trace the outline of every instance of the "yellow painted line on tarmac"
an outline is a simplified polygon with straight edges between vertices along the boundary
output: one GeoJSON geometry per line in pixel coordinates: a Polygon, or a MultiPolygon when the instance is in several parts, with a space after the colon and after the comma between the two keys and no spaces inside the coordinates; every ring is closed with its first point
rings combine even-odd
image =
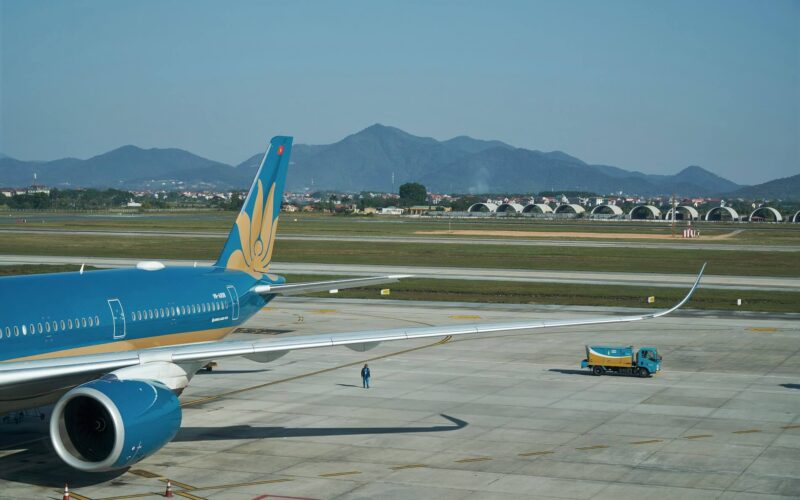
{"type": "Polygon", "coordinates": [[[533,452],[519,453],[518,456],[523,457],[538,456],[551,454],[555,453],[552,451],[537,451],[533,452]]]}
{"type": "Polygon", "coordinates": [[[337,309],[315,309],[317,310],[313,310],[310,312],[317,314],[330,314],[338,312],[337,309]]]}
{"type": "MultiPolygon", "coordinates": [[[[147,493],[143,493],[126,495],[110,497],[105,497],[93,500],[124,500],[128,499],[150,497],[159,496],[163,496],[163,493],[157,493],[149,492],[147,493]]],[[[71,496],[77,498],[73,492],[71,492],[71,496]]]]}
{"type": "Polygon", "coordinates": [[[407,464],[409,465],[404,465],[391,467],[392,470],[400,470],[416,468],[423,468],[427,467],[426,465],[422,464],[407,464]]]}
{"type": "Polygon", "coordinates": [[[469,463],[473,462],[488,461],[493,459],[490,457],[475,457],[473,458],[464,458],[466,459],[455,460],[456,463],[469,463]]]}
{"type": "Polygon", "coordinates": [[[174,492],[174,496],[175,495],[190,499],[191,500],[206,500],[205,498],[194,495],[185,491],[178,491],[174,492]]]}
{"type": "Polygon", "coordinates": [[[274,308],[270,306],[266,306],[262,308],[262,311],[269,311],[273,309],[274,308]]]}
{"type": "Polygon", "coordinates": [[[472,320],[477,319],[481,319],[481,315],[450,315],[449,318],[452,319],[468,319],[472,320]]]}
{"type": "Polygon", "coordinates": [[[630,444],[635,445],[647,444],[663,442],[663,440],[659,439],[652,439],[650,440],[635,441],[630,443],[630,444]]]}
{"type": "Polygon", "coordinates": [[[203,486],[197,487],[191,491],[211,490],[226,489],[230,489],[239,487],[256,486],[260,485],[269,484],[288,482],[293,481],[293,479],[287,478],[281,478],[279,479],[274,479],[257,481],[237,483],[209,486],[203,486]]]}
{"type": "Polygon", "coordinates": [[[395,356],[447,343],[452,339],[452,336],[448,335],[434,343],[416,347],[367,359],[341,365],[291,377],[231,391],[226,392],[218,395],[199,398],[191,401],[183,402],[180,407],[188,407],[204,403],[221,399],[225,397],[242,393],[266,387],[300,379],[348,367],[359,366],[366,362],[370,362],[395,356]]]}
{"type": "Polygon", "coordinates": [[[361,474],[361,472],[359,471],[347,471],[345,472],[336,472],[332,473],[320,474],[319,477],[337,477],[341,476],[350,475],[361,474]]]}
{"type": "Polygon", "coordinates": [[[165,478],[161,478],[160,481],[165,482],[170,481],[174,488],[176,486],[190,491],[196,489],[195,487],[175,480],[165,478]]]}
{"type": "Polygon", "coordinates": [[[778,328],[770,327],[751,327],[746,329],[749,331],[754,332],[770,333],[774,333],[778,331],[778,328]]]}
{"type": "Polygon", "coordinates": [[[90,498],[71,491],[70,492],[70,498],[74,498],[76,500],[91,500],[90,498]]]}
{"type": "Polygon", "coordinates": [[[140,469],[132,469],[127,472],[146,478],[158,478],[163,477],[159,474],[140,469]]]}
{"type": "Polygon", "coordinates": [[[713,435],[709,434],[702,434],[698,435],[695,435],[685,436],[685,439],[690,439],[690,440],[694,439],[698,439],[710,437],[713,437],[713,435]]]}
{"type": "Polygon", "coordinates": [[[609,448],[609,446],[607,445],[593,445],[595,446],[579,447],[574,449],[584,451],[589,450],[602,449],[609,448]]]}
{"type": "Polygon", "coordinates": [[[787,429],[791,429],[800,428],[800,424],[792,424],[790,425],[783,426],[780,428],[787,429]]]}
{"type": "Polygon", "coordinates": [[[758,433],[762,431],[759,429],[747,429],[749,430],[745,430],[733,431],[734,434],[743,434],[758,433]]]}

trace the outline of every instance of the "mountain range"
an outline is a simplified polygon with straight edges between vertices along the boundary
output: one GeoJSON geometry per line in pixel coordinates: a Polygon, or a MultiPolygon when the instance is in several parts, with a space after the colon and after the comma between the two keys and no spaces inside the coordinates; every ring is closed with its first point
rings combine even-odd
{"type": "MultiPolygon", "coordinates": [[[[620,192],[639,195],[678,194],[684,196],[729,195],[757,188],[760,197],[795,196],[800,190],[787,191],[785,180],[749,187],[739,185],[697,166],[690,166],[673,175],[647,174],[606,165],[592,165],[561,151],[545,152],[514,147],[497,140],[482,140],[461,136],[443,141],[413,135],[393,127],[376,124],[330,145],[294,145],[287,186],[291,190],[385,191],[394,192],[405,182],[420,182],[433,192],[460,193],[531,193],[548,190],[587,191],[604,194],[620,192]]],[[[85,160],[68,158],[44,162],[24,161],[0,155],[0,186],[26,186],[32,183],[35,172],[40,184],[61,188],[84,187],[131,189],[230,189],[246,189],[251,182],[263,154],[259,153],[235,166],[209,160],[180,149],[142,149],[135,146],[125,146],[85,160]]]]}

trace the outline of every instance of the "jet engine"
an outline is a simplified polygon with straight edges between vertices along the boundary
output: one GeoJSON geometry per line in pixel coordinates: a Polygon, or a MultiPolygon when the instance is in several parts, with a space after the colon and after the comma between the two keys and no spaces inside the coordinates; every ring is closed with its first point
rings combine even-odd
{"type": "Polygon", "coordinates": [[[50,424],[51,441],[62,460],[76,469],[93,472],[114,470],[129,466],[147,457],[160,449],[174,437],[181,425],[181,410],[177,396],[165,385],[157,381],[143,380],[121,380],[112,374],[71,389],[54,406],[50,424]]]}

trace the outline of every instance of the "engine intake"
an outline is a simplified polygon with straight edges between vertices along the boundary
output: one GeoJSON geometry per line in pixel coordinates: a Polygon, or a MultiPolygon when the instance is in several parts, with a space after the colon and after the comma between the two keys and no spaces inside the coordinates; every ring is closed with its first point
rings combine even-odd
{"type": "Polygon", "coordinates": [[[96,472],[118,469],[132,465],[157,451],[174,437],[181,425],[181,410],[177,396],[167,387],[160,382],[139,380],[120,380],[112,375],[78,386],[67,393],[55,404],[50,423],[51,440],[58,455],[69,465],[79,470],[96,472]]]}

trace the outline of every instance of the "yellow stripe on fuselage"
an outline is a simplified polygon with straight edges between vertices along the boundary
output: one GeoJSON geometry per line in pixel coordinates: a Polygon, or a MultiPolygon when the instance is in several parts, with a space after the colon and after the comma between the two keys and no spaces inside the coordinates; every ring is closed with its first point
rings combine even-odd
{"type": "Polygon", "coordinates": [[[158,347],[220,340],[233,331],[235,327],[223,328],[172,334],[134,339],[120,339],[105,343],[50,352],[42,354],[7,360],[3,362],[25,361],[107,353],[138,350],[158,347]]]}

